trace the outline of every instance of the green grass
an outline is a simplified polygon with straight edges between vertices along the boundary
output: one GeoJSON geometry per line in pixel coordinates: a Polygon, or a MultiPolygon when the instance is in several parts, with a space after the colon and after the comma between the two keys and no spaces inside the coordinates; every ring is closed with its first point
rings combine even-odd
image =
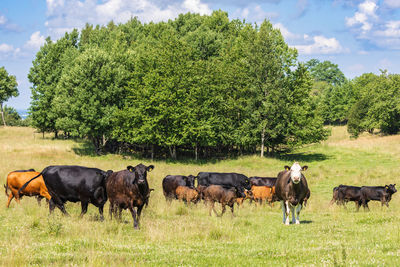
{"type": "MultiPolygon", "coordinates": [[[[249,156],[223,161],[204,161],[196,165],[192,161],[178,162],[154,161],[155,168],[148,178],[151,187],[156,189],[151,196],[149,206],[143,212],[140,230],[134,230],[129,211],[123,211],[123,224],[108,220],[108,203],[105,208],[106,219],[103,223],[97,220],[98,209],[91,205],[84,219],[79,219],[80,207],[79,203],[68,203],[66,207],[71,216],[64,218],[58,210],[50,217],[45,202],[39,207],[34,198],[24,197],[19,205],[13,201],[9,209],[5,208],[6,196],[0,208],[0,265],[17,266],[35,265],[40,266],[82,265],[86,266],[179,265],[265,266],[270,263],[276,266],[372,266],[381,265],[398,266],[400,253],[400,195],[394,194],[389,208],[381,208],[379,203],[370,203],[370,212],[355,212],[354,203],[348,203],[347,209],[329,205],[333,187],[341,183],[357,185],[383,185],[389,183],[399,183],[400,159],[400,136],[383,137],[366,135],[356,140],[349,140],[345,127],[333,127],[331,139],[323,143],[305,147],[289,155],[262,159],[256,156],[249,156]],[[203,204],[187,207],[177,201],[168,206],[162,194],[161,181],[168,174],[196,174],[200,171],[229,171],[240,172],[250,176],[273,176],[296,160],[309,167],[306,176],[312,193],[307,208],[303,210],[300,217],[302,224],[286,226],[282,224],[282,213],[278,203],[272,208],[268,206],[257,207],[246,202],[239,210],[235,206],[236,217],[232,218],[228,210],[222,218],[208,217],[208,210],[203,204]]],[[[68,140],[52,140],[49,135],[43,140],[40,134],[35,134],[32,128],[0,128],[0,176],[4,184],[8,172],[17,169],[34,168],[39,171],[51,164],[75,164],[119,171],[129,165],[149,162],[118,155],[92,156],[85,143],[68,140]]]]}

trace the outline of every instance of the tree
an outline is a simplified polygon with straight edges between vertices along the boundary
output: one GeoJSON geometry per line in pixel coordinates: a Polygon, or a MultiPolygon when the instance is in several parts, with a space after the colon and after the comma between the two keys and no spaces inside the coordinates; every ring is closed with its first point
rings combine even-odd
{"type": "Polygon", "coordinates": [[[0,111],[2,115],[2,117],[3,125],[6,126],[6,122],[4,116],[3,103],[9,99],[11,97],[17,97],[19,94],[17,87],[16,77],[12,75],[9,75],[5,68],[1,66],[0,71],[0,111]]]}
{"type": "Polygon", "coordinates": [[[70,132],[74,135],[82,137],[88,137],[92,142],[98,154],[102,152],[102,150],[111,136],[112,128],[112,121],[115,111],[122,105],[124,97],[125,83],[127,75],[125,68],[122,64],[116,63],[113,59],[113,51],[104,51],[98,48],[88,48],[76,58],[72,65],[63,72],[56,90],[56,96],[54,100],[54,107],[57,113],[63,112],[64,116],[57,117],[56,124],[57,128],[70,132]]]}
{"type": "Polygon", "coordinates": [[[30,113],[32,117],[33,126],[40,130],[42,132],[54,132],[57,138],[58,130],[56,126],[57,114],[54,110],[54,106],[53,101],[56,94],[55,90],[61,77],[63,70],[71,63],[63,58],[68,54],[71,49],[77,49],[78,34],[78,30],[74,30],[70,33],[67,33],[56,42],[52,42],[50,38],[46,38],[46,43],[42,46],[38,52],[28,75],[29,80],[33,85],[31,89],[32,93],[32,98],[30,110],[30,113]]]}

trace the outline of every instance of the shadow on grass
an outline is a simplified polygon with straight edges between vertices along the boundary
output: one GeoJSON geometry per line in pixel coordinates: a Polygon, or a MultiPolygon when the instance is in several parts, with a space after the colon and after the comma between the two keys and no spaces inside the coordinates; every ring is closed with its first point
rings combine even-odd
{"type": "MultiPolygon", "coordinates": [[[[221,161],[226,160],[235,160],[241,157],[240,155],[233,154],[222,156],[221,155],[211,156],[208,158],[201,158],[197,160],[187,155],[183,155],[177,159],[173,159],[164,154],[165,155],[159,156],[154,158],[155,161],[164,161],[168,164],[200,165],[215,164],[221,161]]],[[[333,156],[328,155],[321,153],[315,153],[303,152],[301,153],[296,153],[274,154],[266,155],[266,158],[272,158],[284,161],[295,162],[293,161],[304,162],[315,162],[327,160],[333,158],[333,156]]],[[[80,156],[87,156],[94,157],[99,156],[96,152],[94,145],[90,142],[86,140],[79,140],[79,139],[74,141],[78,144],[71,149],[75,152],[74,153],[80,156]]],[[[127,159],[134,160],[138,160],[149,161],[152,159],[145,156],[139,152],[133,152],[129,153],[125,153],[119,154],[127,159]]],[[[110,154],[108,153],[104,153],[101,155],[110,154]]],[[[246,154],[245,156],[251,154],[246,154]]]]}
{"type": "Polygon", "coordinates": [[[322,161],[327,160],[332,158],[332,156],[329,156],[325,154],[319,153],[295,153],[291,154],[278,154],[274,156],[273,157],[280,160],[289,161],[308,162],[322,161]]]}
{"type": "Polygon", "coordinates": [[[301,223],[299,224],[310,224],[314,222],[311,220],[304,220],[299,222],[301,223]]]}

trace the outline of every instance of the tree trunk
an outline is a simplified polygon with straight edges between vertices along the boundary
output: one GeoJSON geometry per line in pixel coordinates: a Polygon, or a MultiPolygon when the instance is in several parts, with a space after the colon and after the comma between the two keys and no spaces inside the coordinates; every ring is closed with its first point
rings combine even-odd
{"type": "Polygon", "coordinates": [[[170,155],[172,159],[176,159],[176,147],[175,145],[173,146],[169,146],[170,155]]]}
{"type": "Polygon", "coordinates": [[[154,159],[154,144],[152,144],[151,147],[151,161],[155,160],[154,159]]]}
{"type": "Polygon", "coordinates": [[[199,160],[198,159],[198,147],[196,142],[195,147],[195,161],[199,160]]]}
{"type": "Polygon", "coordinates": [[[3,124],[5,127],[7,126],[5,120],[4,116],[3,103],[0,103],[0,111],[2,116],[3,124]]]}
{"type": "Polygon", "coordinates": [[[265,132],[265,128],[264,126],[261,134],[261,152],[260,156],[263,157],[264,157],[264,148],[265,132]]]}

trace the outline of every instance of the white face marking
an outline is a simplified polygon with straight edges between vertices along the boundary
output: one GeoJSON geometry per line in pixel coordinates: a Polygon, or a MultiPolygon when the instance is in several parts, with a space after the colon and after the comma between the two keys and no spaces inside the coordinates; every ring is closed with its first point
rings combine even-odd
{"type": "Polygon", "coordinates": [[[295,162],[292,166],[290,170],[291,171],[290,175],[293,182],[293,183],[298,184],[300,182],[301,178],[301,169],[302,169],[298,162],[295,162]]]}

